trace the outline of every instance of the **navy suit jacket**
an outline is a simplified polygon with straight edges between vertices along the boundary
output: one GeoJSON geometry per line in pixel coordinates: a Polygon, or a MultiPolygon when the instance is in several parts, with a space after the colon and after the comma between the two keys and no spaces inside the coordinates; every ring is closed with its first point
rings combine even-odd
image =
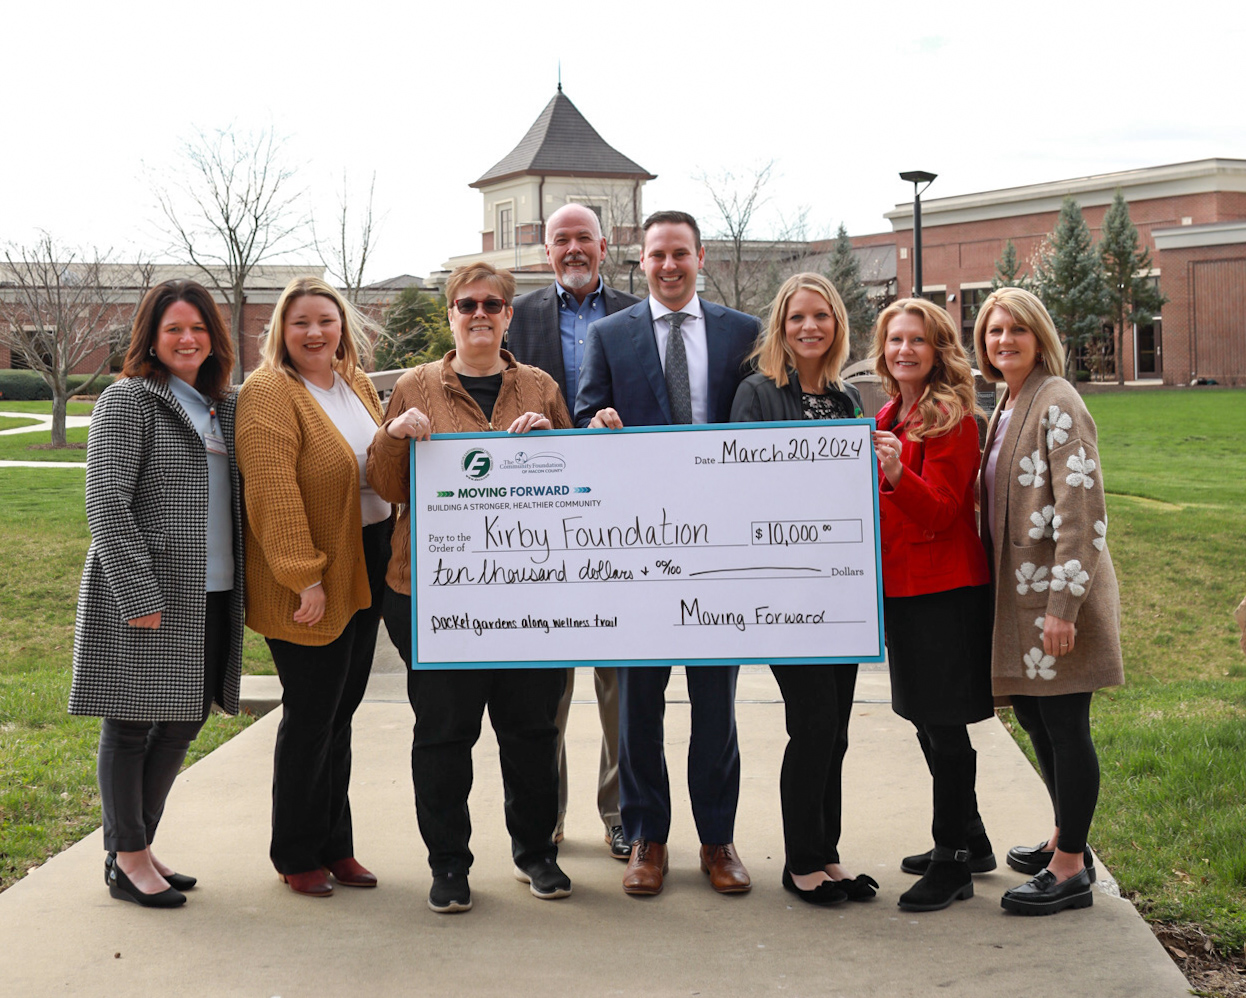
{"type": "MultiPolygon", "coordinates": [[[[671,410],[647,298],[630,307],[594,323],[589,328],[574,411],[575,425],[585,427],[600,409],[613,406],[625,427],[671,424],[671,410]]],[[[708,353],[708,421],[712,423],[728,422],[736,389],[748,372],[744,363],[760,332],[759,319],[702,298],[708,353]]]]}
{"type": "MultiPolygon", "coordinates": [[[[552,283],[546,287],[520,296],[514,301],[514,313],[507,334],[507,347],[518,362],[538,367],[555,379],[565,400],[567,389],[559,316],[559,302],[556,284],[552,283]]],[[[641,300],[635,296],[615,289],[603,283],[603,296],[605,312],[608,316],[641,300]]],[[[566,399],[570,412],[575,399],[566,399]]]]}

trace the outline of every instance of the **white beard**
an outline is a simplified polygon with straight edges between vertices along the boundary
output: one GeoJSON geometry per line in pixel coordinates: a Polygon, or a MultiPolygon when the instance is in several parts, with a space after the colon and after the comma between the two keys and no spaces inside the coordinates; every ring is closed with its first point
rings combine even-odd
{"type": "Polygon", "coordinates": [[[571,290],[577,290],[596,283],[597,277],[587,272],[565,272],[560,281],[564,288],[571,290]]]}

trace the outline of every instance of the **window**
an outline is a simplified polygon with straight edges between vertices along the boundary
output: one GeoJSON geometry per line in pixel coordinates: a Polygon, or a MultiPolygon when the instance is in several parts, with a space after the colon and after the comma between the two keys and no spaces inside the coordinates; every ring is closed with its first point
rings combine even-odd
{"type": "Polygon", "coordinates": [[[989,287],[969,288],[961,287],[961,324],[962,340],[968,350],[972,350],[974,328],[979,310],[982,304],[992,291],[989,287]]]}
{"type": "Polygon", "coordinates": [[[500,249],[514,249],[513,204],[499,209],[498,215],[497,238],[495,245],[500,249]]]}

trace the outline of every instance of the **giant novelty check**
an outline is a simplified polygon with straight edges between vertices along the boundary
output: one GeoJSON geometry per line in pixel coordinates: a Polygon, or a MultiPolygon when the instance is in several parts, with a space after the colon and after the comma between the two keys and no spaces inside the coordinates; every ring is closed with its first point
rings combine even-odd
{"type": "Polygon", "coordinates": [[[877,662],[883,660],[877,476],[868,420],[636,428],[619,431],[550,431],[527,434],[449,434],[413,444],[411,484],[413,665],[416,669],[523,666],[877,662]]]}

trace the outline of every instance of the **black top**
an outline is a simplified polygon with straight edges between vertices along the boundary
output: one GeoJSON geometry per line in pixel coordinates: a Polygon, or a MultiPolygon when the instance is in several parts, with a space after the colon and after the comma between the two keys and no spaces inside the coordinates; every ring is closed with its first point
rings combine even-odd
{"type": "Polygon", "coordinates": [[[845,393],[831,389],[825,394],[813,394],[802,391],[802,407],[805,419],[848,419],[853,418],[855,414],[852,410],[851,401],[845,393]]]}
{"type": "Polygon", "coordinates": [[[792,420],[811,418],[852,418],[861,414],[864,409],[856,387],[845,383],[842,391],[829,386],[824,396],[809,396],[802,391],[795,370],[788,370],[788,385],[781,388],[772,380],[759,372],[750,375],[742,382],[737,390],[730,416],[732,422],[750,422],[792,420]],[[805,399],[825,400],[814,404],[822,406],[834,406],[838,413],[830,417],[815,416],[807,412],[805,399]]]}
{"type": "Polygon", "coordinates": [[[501,388],[503,377],[503,371],[492,375],[475,377],[459,374],[458,377],[463,387],[481,409],[487,420],[491,421],[493,409],[496,403],[501,388]]]}

